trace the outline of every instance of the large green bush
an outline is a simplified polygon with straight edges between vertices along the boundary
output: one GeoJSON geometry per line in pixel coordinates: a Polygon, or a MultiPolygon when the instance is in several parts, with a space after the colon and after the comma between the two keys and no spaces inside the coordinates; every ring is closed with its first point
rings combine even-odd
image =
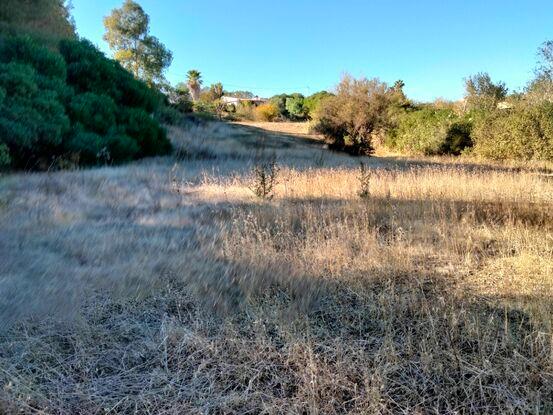
{"type": "Polygon", "coordinates": [[[31,37],[9,37],[0,35],[0,163],[17,168],[36,168],[49,167],[53,161],[64,157],[85,164],[109,162],[117,163],[140,157],[166,154],[171,148],[164,131],[152,116],[162,103],[161,95],[134,78],[115,61],[108,59],[89,42],[84,40],[65,39],[60,42],[59,51],[50,49],[31,37]]]}
{"type": "Polygon", "coordinates": [[[498,110],[481,114],[476,122],[472,136],[474,141],[474,154],[487,158],[496,159],[553,160],[553,103],[545,101],[535,104],[520,103],[513,108],[504,110],[498,110]]]}
{"type": "Polygon", "coordinates": [[[471,146],[471,124],[468,118],[462,118],[449,109],[439,109],[429,107],[407,112],[396,116],[396,127],[389,130],[386,141],[389,146],[397,150],[408,153],[426,155],[459,154],[466,148],[471,146]]]}

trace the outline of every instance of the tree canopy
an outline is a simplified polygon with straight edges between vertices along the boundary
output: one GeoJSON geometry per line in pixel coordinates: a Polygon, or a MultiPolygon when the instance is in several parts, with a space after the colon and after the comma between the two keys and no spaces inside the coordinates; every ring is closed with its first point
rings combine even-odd
{"type": "Polygon", "coordinates": [[[164,71],[172,63],[172,54],[159,39],[149,34],[149,17],[140,5],[132,0],[126,0],[121,8],[113,10],[111,14],[104,19],[104,24],[106,31],[104,38],[114,53],[114,58],[120,62],[122,66],[131,72],[137,78],[144,80],[151,86],[164,81],[164,71]]]}

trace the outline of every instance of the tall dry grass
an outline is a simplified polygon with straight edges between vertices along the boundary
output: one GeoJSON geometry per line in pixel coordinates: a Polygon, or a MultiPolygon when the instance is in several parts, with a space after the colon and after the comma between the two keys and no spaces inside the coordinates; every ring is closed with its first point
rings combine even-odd
{"type": "Polygon", "coordinates": [[[0,193],[6,201],[0,213],[0,221],[10,235],[0,238],[3,252],[18,259],[3,262],[0,289],[11,285],[14,295],[0,310],[5,314],[17,305],[18,286],[30,304],[56,293],[53,306],[60,302],[58,286],[80,298],[72,319],[62,318],[44,305],[41,314],[22,319],[2,335],[0,347],[0,401],[4,412],[93,413],[546,413],[553,412],[553,181],[532,172],[477,165],[399,162],[385,159],[364,160],[370,170],[368,197],[360,198],[358,159],[322,152],[321,148],[269,132],[261,145],[257,131],[212,124],[173,132],[173,138],[187,150],[176,158],[144,162],[123,168],[7,178],[0,193]],[[280,168],[273,200],[260,200],[251,190],[256,162],[275,153],[280,168]]]}

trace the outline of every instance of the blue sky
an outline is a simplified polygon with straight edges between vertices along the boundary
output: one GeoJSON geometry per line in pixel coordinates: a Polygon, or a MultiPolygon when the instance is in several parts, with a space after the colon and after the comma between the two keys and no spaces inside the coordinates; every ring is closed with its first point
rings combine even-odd
{"type": "MultiPolygon", "coordinates": [[[[457,99],[463,96],[463,78],[480,71],[488,71],[493,79],[505,81],[511,90],[522,88],[531,77],[536,63],[536,51],[542,42],[553,38],[553,1],[546,0],[304,0],[254,1],[250,0],[137,0],[151,17],[151,33],[159,38],[174,54],[173,65],[167,70],[167,78],[174,83],[184,80],[186,71],[193,68],[201,70],[206,85],[221,81],[227,90],[246,89],[264,97],[284,92],[312,93],[324,89],[331,90],[345,71],[357,76],[377,77],[388,82],[404,79],[408,96],[421,101],[438,98],[457,99]]],[[[123,0],[73,0],[73,12],[80,35],[91,40],[109,54],[109,50],[102,39],[104,30],[102,20],[113,8],[121,5],[123,0]]]]}

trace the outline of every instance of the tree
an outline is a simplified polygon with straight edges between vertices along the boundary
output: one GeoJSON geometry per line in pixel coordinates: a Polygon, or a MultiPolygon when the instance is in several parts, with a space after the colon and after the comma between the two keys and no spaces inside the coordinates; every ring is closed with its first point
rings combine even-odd
{"type": "Polygon", "coordinates": [[[503,82],[493,83],[489,74],[485,73],[479,73],[466,79],[466,101],[469,109],[492,110],[496,108],[498,103],[506,98],[508,90],[503,82]]]}
{"type": "Polygon", "coordinates": [[[210,91],[211,97],[213,100],[218,100],[223,96],[224,92],[223,86],[221,82],[214,84],[213,83],[210,87],[210,91]]]}
{"type": "Polygon", "coordinates": [[[109,47],[114,51],[114,58],[120,62],[122,66],[131,72],[134,76],[147,82],[150,87],[164,80],[163,72],[172,63],[172,54],[156,37],[149,35],[149,18],[140,5],[131,0],[126,0],[122,7],[118,9],[114,9],[110,15],[104,18],[104,24],[106,31],[104,38],[108,43],[109,47]]]}
{"type": "Polygon", "coordinates": [[[193,100],[194,102],[200,100],[201,86],[203,82],[201,78],[201,72],[197,70],[193,69],[187,72],[187,84],[193,100]]]}
{"type": "Polygon", "coordinates": [[[294,94],[286,99],[285,107],[291,119],[298,120],[305,119],[307,115],[308,111],[304,104],[305,98],[302,94],[294,94]]]}
{"type": "Polygon", "coordinates": [[[335,96],[329,97],[322,102],[318,114],[318,121],[316,130],[332,141],[331,145],[336,149],[345,150],[356,155],[370,155],[374,151],[372,141],[374,134],[389,126],[389,109],[393,102],[393,89],[377,79],[356,79],[346,74],[335,90],[335,96]]]}
{"type": "Polygon", "coordinates": [[[540,48],[538,52],[539,61],[538,66],[535,72],[536,76],[530,83],[527,88],[527,98],[533,102],[540,102],[544,101],[553,102],[553,41],[546,41],[540,48]]]}

